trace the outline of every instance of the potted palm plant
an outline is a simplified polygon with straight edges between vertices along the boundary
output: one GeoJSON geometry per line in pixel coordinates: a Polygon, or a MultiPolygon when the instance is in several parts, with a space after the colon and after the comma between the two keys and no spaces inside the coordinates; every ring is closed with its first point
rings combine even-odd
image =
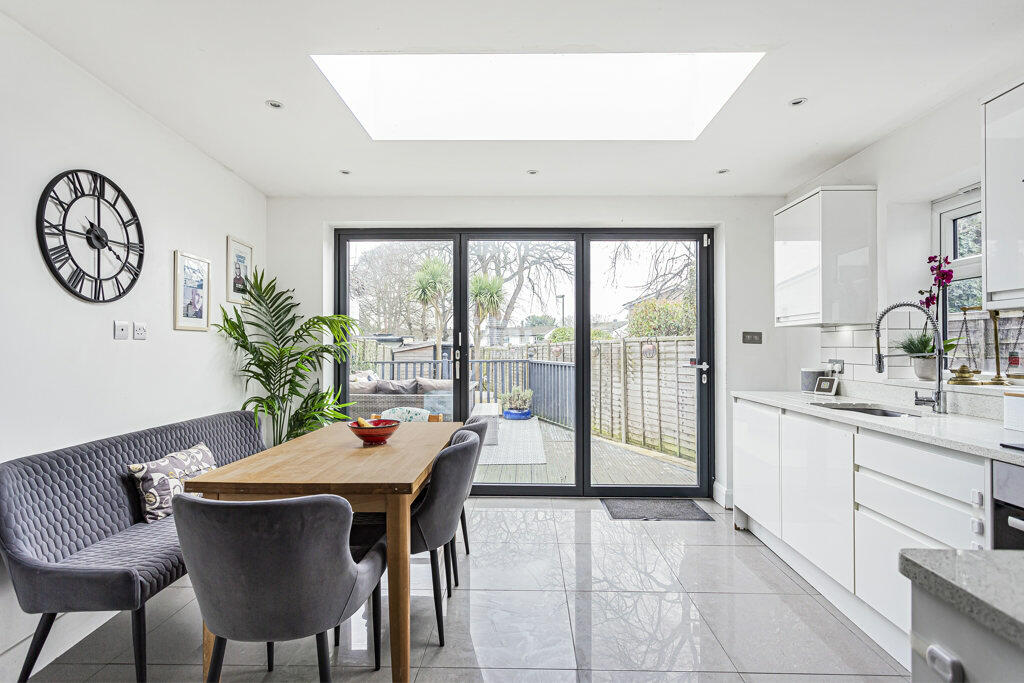
{"type": "Polygon", "coordinates": [[[529,389],[524,389],[518,386],[512,388],[512,390],[499,396],[503,411],[503,418],[511,420],[524,420],[529,419],[532,415],[530,408],[532,400],[533,391],[529,389]]]}
{"type": "Polygon", "coordinates": [[[213,326],[232,342],[241,359],[240,373],[245,377],[246,390],[254,383],[260,391],[243,402],[242,409],[253,409],[258,422],[264,416],[269,422],[269,440],[275,445],[337,421],[349,419],[340,409],[353,404],[340,402],[341,390],[321,389],[317,376],[322,362],[328,360],[343,362],[349,347],[348,339],[357,328],[354,320],[344,315],[313,316],[306,319],[295,311],[299,306],[291,289],[279,289],[276,278],[267,280],[264,272],[254,269],[251,278],[246,280],[242,304],[228,311],[221,307],[222,322],[213,326]]]}

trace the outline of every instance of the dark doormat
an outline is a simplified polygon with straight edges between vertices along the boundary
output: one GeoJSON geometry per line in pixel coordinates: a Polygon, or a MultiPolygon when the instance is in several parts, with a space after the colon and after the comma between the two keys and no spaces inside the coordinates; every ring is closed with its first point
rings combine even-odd
{"type": "Polygon", "coordinates": [[[655,520],[713,521],[712,517],[690,499],[653,498],[601,498],[602,502],[610,515],[614,519],[655,520]]]}

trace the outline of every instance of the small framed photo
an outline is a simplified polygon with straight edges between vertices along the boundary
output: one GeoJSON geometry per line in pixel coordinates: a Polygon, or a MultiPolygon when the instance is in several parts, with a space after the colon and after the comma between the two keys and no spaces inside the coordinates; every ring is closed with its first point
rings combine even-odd
{"type": "Polygon", "coordinates": [[[252,273],[254,249],[252,245],[228,234],[227,242],[226,283],[227,301],[233,303],[243,303],[243,297],[246,279],[250,277],[252,273]]]}
{"type": "Polygon", "coordinates": [[[813,394],[835,395],[838,387],[838,378],[830,376],[822,376],[817,378],[813,394]]]}
{"type": "Polygon", "coordinates": [[[211,262],[207,259],[175,250],[174,255],[174,289],[174,328],[178,330],[207,331],[209,327],[209,306],[211,299],[211,262]]]}

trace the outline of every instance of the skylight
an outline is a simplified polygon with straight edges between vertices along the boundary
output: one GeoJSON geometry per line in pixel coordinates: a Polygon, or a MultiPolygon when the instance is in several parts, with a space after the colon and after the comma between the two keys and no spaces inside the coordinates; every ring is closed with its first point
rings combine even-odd
{"type": "Polygon", "coordinates": [[[763,52],[745,53],[535,54],[387,54],[315,55],[311,57],[373,140],[660,140],[683,141],[696,139],[761,59],[763,52]]]}

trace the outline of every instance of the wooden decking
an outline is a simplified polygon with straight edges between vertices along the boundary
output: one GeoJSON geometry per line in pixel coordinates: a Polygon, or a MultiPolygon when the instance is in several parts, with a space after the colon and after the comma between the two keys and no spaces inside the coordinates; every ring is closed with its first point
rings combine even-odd
{"type": "MultiPolygon", "coordinates": [[[[591,446],[593,484],[695,486],[697,481],[693,462],[669,457],[636,447],[619,444],[597,437],[592,437],[591,446]]],[[[478,465],[475,481],[479,483],[532,484],[575,484],[575,451],[573,431],[547,422],[540,422],[546,463],[526,465],[518,464],[478,465]]]]}

